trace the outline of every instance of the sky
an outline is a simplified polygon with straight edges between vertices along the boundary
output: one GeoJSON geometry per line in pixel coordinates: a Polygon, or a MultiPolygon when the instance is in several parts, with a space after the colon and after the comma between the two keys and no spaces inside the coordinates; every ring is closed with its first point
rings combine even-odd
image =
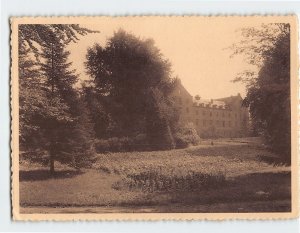
{"type": "Polygon", "coordinates": [[[189,91],[191,95],[199,95],[205,99],[226,97],[240,93],[244,98],[245,94],[245,86],[241,83],[233,83],[232,81],[238,73],[250,68],[243,56],[237,56],[230,59],[232,52],[228,47],[242,39],[238,30],[243,27],[259,25],[256,21],[246,20],[239,18],[222,17],[218,18],[214,17],[153,17],[149,18],[145,17],[119,17],[109,18],[103,17],[103,19],[80,25],[99,32],[80,37],[79,41],[68,46],[71,53],[70,58],[81,79],[88,79],[84,65],[87,48],[92,46],[96,43],[105,46],[106,40],[112,36],[114,32],[121,28],[129,32],[142,39],[153,38],[157,46],[165,57],[172,63],[173,76],[178,76],[185,88],[189,91]]]}

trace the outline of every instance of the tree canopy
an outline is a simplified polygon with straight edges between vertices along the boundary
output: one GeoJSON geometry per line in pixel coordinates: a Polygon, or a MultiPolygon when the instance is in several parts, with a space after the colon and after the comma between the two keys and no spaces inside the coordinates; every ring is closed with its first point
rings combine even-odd
{"type": "Polygon", "coordinates": [[[243,104],[249,107],[253,126],[255,131],[263,135],[267,143],[271,149],[279,153],[285,161],[290,161],[291,141],[291,127],[290,88],[290,29],[289,24],[271,24],[264,25],[260,28],[243,28],[242,33],[245,39],[233,46],[234,54],[245,54],[248,62],[258,67],[258,73],[246,71],[234,81],[241,81],[245,83],[247,87],[247,94],[243,104]]]}
{"type": "MultiPolygon", "coordinates": [[[[98,95],[102,102],[105,109],[109,114],[116,126],[115,129],[118,135],[129,136],[135,135],[141,133],[147,134],[150,141],[156,137],[161,140],[162,135],[169,135],[165,147],[169,147],[172,142],[170,130],[175,115],[169,112],[174,111],[172,103],[168,96],[172,90],[175,80],[172,75],[170,62],[164,58],[158,48],[154,46],[154,41],[150,39],[143,40],[120,29],[109,39],[105,47],[96,44],[92,47],[88,49],[86,66],[87,72],[91,77],[98,95]]],[[[163,140],[152,143],[157,144],[164,144],[163,140]]]]}

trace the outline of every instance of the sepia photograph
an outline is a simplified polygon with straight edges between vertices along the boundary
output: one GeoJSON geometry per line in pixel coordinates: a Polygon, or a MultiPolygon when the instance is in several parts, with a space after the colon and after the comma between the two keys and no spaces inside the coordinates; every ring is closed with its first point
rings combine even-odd
{"type": "Polygon", "coordinates": [[[298,215],[297,104],[298,83],[297,32],[297,17],[290,16],[183,16],[63,17],[11,18],[11,47],[12,65],[11,69],[12,161],[12,213],[15,220],[130,219],[154,220],[175,219],[291,218],[298,215]]]}

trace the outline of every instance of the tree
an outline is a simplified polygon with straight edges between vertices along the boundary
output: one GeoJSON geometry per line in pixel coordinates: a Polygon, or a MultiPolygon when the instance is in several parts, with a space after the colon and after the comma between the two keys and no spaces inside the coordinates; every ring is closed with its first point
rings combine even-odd
{"type": "Polygon", "coordinates": [[[89,85],[86,81],[82,86],[82,98],[83,98],[86,105],[90,112],[91,120],[93,122],[93,126],[96,139],[97,138],[111,137],[114,136],[114,132],[116,131],[114,122],[113,121],[110,115],[106,110],[105,106],[109,106],[107,99],[100,95],[96,92],[94,87],[89,85]]]}
{"type": "Polygon", "coordinates": [[[43,115],[47,108],[44,103],[47,103],[47,98],[42,88],[43,86],[43,80],[40,79],[40,75],[37,62],[36,62],[28,56],[29,52],[29,49],[27,49],[23,46],[19,46],[19,62],[18,66],[19,70],[19,86],[20,94],[19,92],[20,110],[19,114],[20,132],[19,136],[20,138],[20,144],[21,150],[30,150],[38,148],[39,144],[43,144],[43,138],[41,130],[39,123],[40,116],[43,115]]]}
{"type": "Polygon", "coordinates": [[[25,47],[33,53],[37,59],[39,59],[40,53],[40,47],[47,46],[54,40],[61,43],[66,45],[72,42],[75,43],[79,40],[78,35],[84,36],[90,33],[94,33],[99,31],[93,31],[86,28],[82,28],[77,24],[21,24],[18,31],[19,39],[19,48],[25,47]]]}
{"type": "Polygon", "coordinates": [[[147,105],[148,107],[146,113],[146,129],[148,141],[151,148],[156,150],[175,149],[175,143],[169,122],[168,113],[170,113],[171,109],[166,101],[169,100],[165,99],[161,91],[157,88],[155,89],[151,89],[147,105]]]}
{"type": "Polygon", "coordinates": [[[73,87],[78,78],[74,70],[70,70],[71,63],[68,62],[69,52],[65,50],[65,46],[69,43],[78,40],[76,34],[84,35],[90,31],[87,29],[81,28],[77,25],[20,25],[19,30],[19,54],[20,84],[22,87],[20,94],[20,112],[21,140],[22,147],[33,146],[29,143],[32,139],[39,142],[34,145],[49,152],[49,161],[51,174],[54,172],[54,160],[68,163],[76,167],[92,153],[91,140],[90,140],[92,132],[90,131],[88,115],[86,113],[86,107],[80,99],[78,91],[73,87]]]}
{"type": "Polygon", "coordinates": [[[255,29],[251,28],[243,29],[243,34],[245,38],[240,45],[234,47],[234,53],[244,53],[250,64],[255,64],[258,68],[258,73],[250,72],[246,71],[243,76],[238,77],[235,81],[244,81],[247,85],[247,94],[243,104],[249,107],[254,129],[263,135],[266,142],[272,150],[280,154],[285,161],[290,162],[291,142],[290,82],[290,29],[289,24],[272,24],[270,25],[265,25],[260,29],[255,29]]]}
{"type": "MultiPolygon", "coordinates": [[[[108,41],[104,48],[97,44],[88,49],[86,66],[87,72],[91,77],[98,95],[102,97],[105,110],[111,116],[112,120],[116,125],[115,129],[118,136],[134,136],[141,133],[147,134],[150,141],[154,138],[154,131],[148,126],[155,123],[157,140],[165,144],[161,139],[162,135],[172,135],[172,131],[171,127],[175,119],[168,112],[163,110],[168,107],[172,109],[172,102],[168,99],[176,80],[171,77],[171,64],[164,57],[151,39],[142,40],[122,30],[118,30],[108,41]]],[[[170,139],[166,148],[170,147],[174,142],[170,139]]]]}
{"type": "Polygon", "coordinates": [[[70,52],[65,51],[63,44],[56,42],[56,38],[53,38],[49,44],[43,46],[41,56],[45,62],[40,64],[42,73],[46,79],[45,85],[45,89],[48,99],[50,108],[47,109],[47,115],[44,116],[44,122],[43,126],[47,129],[48,134],[47,134],[49,141],[48,148],[50,155],[50,171],[54,173],[54,161],[58,158],[57,156],[60,152],[61,138],[61,134],[65,125],[70,123],[75,120],[71,113],[70,104],[70,99],[66,96],[72,96],[71,99],[76,95],[72,87],[77,81],[77,77],[74,72],[69,70],[71,63],[67,61],[70,52]],[[57,111],[51,111],[53,107],[57,111]]]}

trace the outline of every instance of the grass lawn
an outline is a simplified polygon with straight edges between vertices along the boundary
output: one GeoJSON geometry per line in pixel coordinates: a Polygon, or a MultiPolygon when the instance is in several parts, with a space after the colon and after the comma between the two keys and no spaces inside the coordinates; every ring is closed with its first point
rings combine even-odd
{"type": "Polygon", "coordinates": [[[270,163],[270,161],[277,161],[277,157],[265,149],[256,138],[249,139],[217,140],[211,146],[211,141],[204,141],[201,145],[184,149],[164,151],[98,154],[97,159],[91,168],[77,171],[62,165],[57,164],[57,173],[55,177],[49,177],[48,169],[39,165],[20,159],[20,199],[21,209],[23,213],[44,212],[133,212],[277,212],[290,211],[291,205],[290,201],[291,195],[290,190],[291,186],[290,167],[279,163],[270,163]]]}

